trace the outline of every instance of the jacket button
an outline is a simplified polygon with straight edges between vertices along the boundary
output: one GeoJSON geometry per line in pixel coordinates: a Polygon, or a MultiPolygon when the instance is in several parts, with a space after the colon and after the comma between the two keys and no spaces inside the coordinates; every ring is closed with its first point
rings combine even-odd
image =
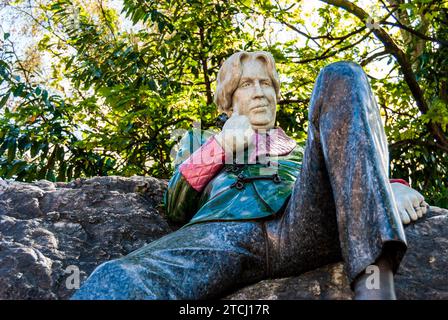
{"type": "Polygon", "coordinates": [[[281,179],[279,175],[278,174],[274,174],[273,177],[274,184],[275,183],[280,183],[281,181],[281,179]]]}
{"type": "Polygon", "coordinates": [[[244,184],[241,182],[239,181],[235,183],[235,188],[239,190],[242,190],[244,188],[244,184]]]}

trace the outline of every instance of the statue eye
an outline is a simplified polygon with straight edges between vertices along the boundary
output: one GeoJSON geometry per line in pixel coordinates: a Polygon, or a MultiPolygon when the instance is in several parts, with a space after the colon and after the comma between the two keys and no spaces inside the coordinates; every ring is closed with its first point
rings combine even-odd
{"type": "Polygon", "coordinates": [[[262,85],[267,86],[272,86],[271,82],[268,80],[264,80],[263,82],[262,80],[262,85]]]}
{"type": "Polygon", "coordinates": [[[240,87],[244,88],[247,87],[248,87],[252,84],[248,81],[243,82],[240,86],[240,87]]]}

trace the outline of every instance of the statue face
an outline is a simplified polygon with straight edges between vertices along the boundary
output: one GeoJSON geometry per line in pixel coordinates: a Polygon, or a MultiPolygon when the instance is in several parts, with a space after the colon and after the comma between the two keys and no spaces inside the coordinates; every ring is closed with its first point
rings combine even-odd
{"type": "Polygon", "coordinates": [[[247,60],[242,62],[242,74],[237,88],[232,97],[232,102],[233,112],[237,111],[239,115],[244,115],[248,117],[253,129],[270,129],[274,127],[276,114],[276,93],[272,81],[269,76],[264,63],[258,59],[247,60]]]}

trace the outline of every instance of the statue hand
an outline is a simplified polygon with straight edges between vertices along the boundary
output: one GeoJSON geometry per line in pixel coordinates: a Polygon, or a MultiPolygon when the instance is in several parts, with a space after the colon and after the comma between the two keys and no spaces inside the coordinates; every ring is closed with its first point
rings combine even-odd
{"type": "Polygon", "coordinates": [[[427,212],[429,205],[424,201],[424,197],[417,191],[401,183],[391,183],[392,189],[403,224],[408,224],[412,221],[415,221],[422,217],[427,212]]]}
{"type": "Polygon", "coordinates": [[[222,130],[215,138],[220,144],[226,152],[240,152],[244,150],[252,141],[254,131],[247,116],[240,115],[235,111],[230,118],[225,123],[222,130]]]}

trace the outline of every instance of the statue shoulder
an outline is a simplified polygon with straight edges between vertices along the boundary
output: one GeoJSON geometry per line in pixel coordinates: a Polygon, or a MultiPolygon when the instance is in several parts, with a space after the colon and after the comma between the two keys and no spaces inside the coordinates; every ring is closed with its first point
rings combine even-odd
{"type": "Polygon", "coordinates": [[[294,148],[289,154],[284,156],[280,158],[280,162],[291,162],[296,163],[301,165],[303,159],[304,151],[304,144],[302,143],[297,143],[297,144],[294,148]]]}

